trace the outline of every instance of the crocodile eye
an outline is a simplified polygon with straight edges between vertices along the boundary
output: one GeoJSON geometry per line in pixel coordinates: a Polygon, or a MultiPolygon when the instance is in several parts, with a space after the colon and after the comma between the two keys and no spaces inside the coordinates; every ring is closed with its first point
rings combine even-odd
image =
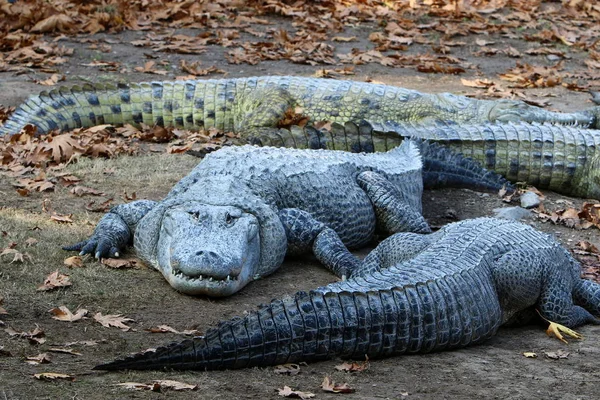
{"type": "Polygon", "coordinates": [[[231,213],[227,213],[225,219],[226,224],[229,225],[233,225],[235,222],[239,217],[240,216],[232,215],[231,213]]]}
{"type": "Polygon", "coordinates": [[[191,215],[194,220],[199,220],[200,217],[200,213],[197,211],[188,211],[188,214],[191,215]]]}

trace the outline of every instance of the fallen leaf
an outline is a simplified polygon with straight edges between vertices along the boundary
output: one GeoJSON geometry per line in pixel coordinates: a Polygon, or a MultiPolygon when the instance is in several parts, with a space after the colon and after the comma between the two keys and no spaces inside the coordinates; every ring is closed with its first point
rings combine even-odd
{"type": "Polygon", "coordinates": [[[90,188],[83,186],[77,185],[70,190],[70,194],[71,193],[79,197],[81,197],[85,195],[102,196],[104,195],[104,193],[100,191],[90,188]]]}
{"type": "Polygon", "coordinates": [[[143,261],[138,258],[134,257],[129,258],[104,258],[100,260],[101,263],[111,268],[118,269],[127,269],[131,268],[136,269],[142,269],[147,268],[143,261]]]}
{"type": "Polygon", "coordinates": [[[289,364],[284,364],[275,366],[274,368],[274,372],[278,374],[279,374],[292,375],[290,376],[296,375],[300,373],[300,366],[297,364],[291,363],[287,363],[289,364]]]}
{"type": "Polygon", "coordinates": [[[46,86],[52,86],[56,85],[59,81],[63,81],[67,78],[63,75],[53,74],[52,76],[45,80],[35,80],[35,83],[46,86]]]}
{"type": "Polygon", "coordinates": [[[69,354],[78,356],[82,356],[82,353],[76,352],[75,351],[71,349],[59,348],[49,348],[48,351],[51,352],[69,354]]]}
{"type": "Polygon", "coordinates": [[[323,381],[321,385],[322,390],[326,392],[339,393],[354,393],[355,389],[351,388],[347,383],[337,384],[333,381],[327,376],[326,376],[323,381]]]}
{"type": "Polygon", "coordinates": [[[113,200],[112,198],[111,198],[101,203],[96,205],[96,202],[93,200],[85,206],[86,210],[87,210],[91,212],[100,212],[105,213],[111,208],[111,204],[113,200]]]}
{"type": "Polygon", "coordinates": [[[44,372],[46,373],[35,374],[34,377],[39,380],[46,380],[50,381],[54,380],[63,379],[73,381],[75,380],[75,377],[71,375],[60,373],[44,372]]]}
{"type": "Polygon", "coordinates": [[[5,248],[7,249],[3,249],[0,253],[0,257],[6,255],[13,255],[13,260],[12,258],[11,264],[16,262],[19,263],[23,263],[24,261],[24,255],[20,252],[17,250],[13,248],[5,248]]]}
{"type": "Polygon", "coordinates": [[[37,244],[38,242],[38,240],[34,238],[29,238],[25,240],[25,243],[26,247],[30,247],[37,244]]]}
{"type": "Polygon", "coordinates": [[[63,262],[64,265],[70,268],[80,268],[84,266],[82,257],[80,256],[73,256],[66,258],[63,262]]]}
{"type": "Polygon", "coordinates": [[[88,312],[88,310],[79,308],[74,314],[65,306],[61,306],[48,311],[55,316],[51,317],[56,320],[70,322],[74,322],[82,319],[88,312]]]}
{"type": "Polygon", "coordinates": [[[71,218],[73,214],[66,215],[56,214],[58,213],[53,213],[50,217],[50,219],[59,223],[73,223],[73,221],[71,218]]]}
{"type": "Polygon", "coordinates": [[[112,327],[116,327],[124,331],[129,331],[132,327],[125,325],[125,322],[135,321],[134,320],[126,317],[123,317],[122,314],[108,315],[103,315],[99,312],[92,317],[103,326],[108,328],[112,327]]]}
{"type": "Polygon", "coordinates": [[[175,329],[167,325],[160,325],[160,326],[152,328],[146,329],[145,330],[151,333],[171,333],[187,335],[199,335],[201,331],[195,330],[190,330],[178,331],[175,329]]]}
{"type": "Polygon", "coordinates": [[[193,391],[198,389],[198,386],[184,383],[178,381],[172,380],[154,380],[153,383],[158,384],[159,384],[161,388],[177,391],[184,391],[189,390],[193,391]]]}
{"type": "Polygon", "coordinates": [[[545,354],[547,358],[554,359],[567,359],[570,353],[561,349],[558,350],[554,351],[545,351],[544,354],[545,354]]]}
{"type": "Polygon", "coordinates": [[[173,380],[155,380],[148,384],[135,382],[127,382],[116,384],[114,386],[119,386],[127,389],[134,390],[149,390],[157,392],[161,391],[161,389],[166,389],[176,391],[186,391],[188,390],[193,391],[198,389],[197,385],[188,384],[173,380]]]}
{"type": "Polygon", "coordinates": [[[51,362],[51,360],[49,356],[45,353],[41,353],[36,356],[26,357],[26,361],[28,364],[35,365],[46,364],[51,362]]]}
{"type": "Polygon", "coordinates": [[[582,335],[575,331],[565,326],[561,325],[557,323],[546,320],[550,324],[546,332],[548,336],[554,336],[566,344],[569,343],[564,338],[562,334],[563,333],[575,339],[583,339],[583,335],[582,335]]]}
{"type": "Polygon", "coordinates": [[[69,275],[60,274],[57,269],[56,271],[52,273],[45,279],[44,283],[37,288],[38,291],[46,291],[55,289],[61,287],[66,287],[71,286],[71,282],[69,280],[69,275]]]}
{"type": "Polygon", "coordinates": [[[336,366],[335,369],[346,372],[361,372],[367,370],[370,366],[367,355],[366,357],[365,355],[366,360],[361,362],[355,362],[347,363],[347,362],[336,366]]]}
{"type": "Polygon", "coordinates": [[[289,386],[284,386],[284,388],[282,389],[277,389],[278,391],[279,396],[292,398],[309,399],[315,397],[315,394],[308,392],[304,392],[292,390],[289,386]]]}
{"type": "Polygon", "coordinates": [[[19,332],[9,327],[5,329],[5,332],[9,334],[9,336],[13,337],[17,337],[26,339],[32,344],[42,344],[47,340],[43,337],[45,336],[45,332],[36,325],[36,327],[32,331],[28,332],[23,331],[19,332]]]}

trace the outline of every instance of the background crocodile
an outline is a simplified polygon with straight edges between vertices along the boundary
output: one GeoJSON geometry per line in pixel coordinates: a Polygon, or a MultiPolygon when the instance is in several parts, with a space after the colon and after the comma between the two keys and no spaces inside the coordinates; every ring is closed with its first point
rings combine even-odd
{"type": "Polygon", "coordinates": [[[278,124],[289,109],[300,107],[303,113],[315,121],[343,122],[366,120],[371,122],[402,121],[428,122],[438,119],[462,123],[503,122],[511,121],[548,122],[579,125],[592,128],[600,128],[600,107],[579,112],[566,114],[551,112],[515,100],[478,100],[446,93],[428,94],[388,85],[314,78],[282,76],[227,79],[136,83],[112,85],[89,85],[65,87],[31,97],[21,105],[0,130],[0,136],[18,132],[25,124],[34,124],[41,135],[55,129],[65,130],[101,124],[138,124],[172,126],[190,129],[214,127],[226,131],[240,132],[246,136],[263,135],[271,129],[272,134],[276,134],[278,124]]]}
{"type": "MultiPolygon", "coordinates": [[[[174,288],[184,293],[226,296],[236,292],[252,280],[268,275],[280,266],[286,253],[296,253],[310,250],[316,240],[326,240],[339,236],[344,245],[351,248],[361,246],[372,240],[376,227],[385,232],[411,231],[428,232],[429,228],[421,214],[421,196],[423,187],[421,160],[417,146],[411,141],[405,141],[402,145],[386,153],[360,154],[322,150],[313,151],[246,146],[225,148],[209,155],[188,175],[181,180],[161,202],[143,200],[117,206],[102,218],[90,239],[66,248],[92,254],[97,257],[116,256],[132,239],[138,255],[159,270],[174,288]]],[[[497,189],[502,186],[503,179],[484,170],[477,176],[474,171],[456,162],[450,178],[435,170],[425,180],[434,184],[450,181],[469,186],[480,184],[497,189]]],[[[440,153],[444,165],[448,165],[447,150],[440,153]]],[[[433,159],[435,151],[429,149],[428,157],[433,159]]]]}
{"type": "Polygon", "coordinates": [[[66,129],[103,123],[120,124],[124,123],[169,125],[191,129],[214,126],[221,129],[240,132],[244,141],[279,147],[340,149],[354,151],[385,151],[399,144],[401,137],[414,136],[443,143],[514,181],[523,181],[541,188],[549,188],[565,194],[600,199],[600,161],[596,150],[600,143],[600,135],[595,128],[599,127],[599,107],[576,113],[565,114],[550,112],[513,100],[484,101],[448,94],[426,94],[398,87],[357,82],[297,77],[257,77],[251,78],[120,84],[115,86],[90,85],[65,87],[32,97],[23,104],[0,129],[0,135],[17,132],[27,123],[35,124],[41,134],[53,129],[66,129]],[[325,120],[335,122],[331,133],[314,130],[285,130],[276,128],[287,110],[297,106],[314,121],[325,120]],[[504,122],[513,121],[550,122],[554,125],[506,124],[490,125],[489,121],[504,122]],[[360,120],[363,124],[361,130],[353,128],[360,120]],[[345,123],[351,123],[342,129],[338,128],[345,123]]]}
{"type": "MultiPolygon", "coordinates": [[[[336,356],[363,360],[366,354],[370,359],[406,353],[426,352],[456,348],[478,343],[495,334],[499,326],[536,307],[544,318],[571,327],[586,323],[600,323],[592,314],[600,317],[600,284],[579,278],[580,266],[553,238],[521,223],[487,218],[481,218],[451,224],[432,234],[399,233],[385,240],[362,262],[354,260],[351,278],[280,300],[276,300],[243,318],[235,318],[207,331],[205,335],[95,367],[104,370],[173,368],[206,370],[274,365],[292,362],[324,360],[336,356]]],[[[331,266],[346,262],[352,256],[327,243],[320,243],[317,249],[322,261],[331,266]]]]}
{"type": "Polygon", "coordinates": [[[331,124],[330,130],[301,129],[294,127],[288,131],[281,130],[279,134],[262,141],[268,145],[285,146],[294,143],[304,146],[309,143],[319,147],[337,150],[362,151],[385,151],[399,145],[405,137],[414,137],[441,144],[456,153],[477,161],[486,168],[500,174],[512,182],[526,182],[539,188],[545,188],[569,195],[600,199],[600,134],[598,130],[552,124],[527,123],[523,122],[497,124],[493,123],[463,124],[441,121],[436,121],[429,124],[398,123],[394,122],[377,123],[363,121],[359,123],[331,124]]]}

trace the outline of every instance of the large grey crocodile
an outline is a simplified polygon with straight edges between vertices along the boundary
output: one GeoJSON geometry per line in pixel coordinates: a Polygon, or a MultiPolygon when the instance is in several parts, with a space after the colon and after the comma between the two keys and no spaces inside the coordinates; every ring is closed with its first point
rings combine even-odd
{"type": "MultiPolygon", "coordinates": [[[[177,183],[164,200],[158,202],[143,200],[117,206],[102,218],[90,239],[66,248],[92,254],[98,258],[117,255],[132,239],[138,255],[160,271],[174,288],[184,293],[226,296],[239,290],[252,280],[269,274],[279,267],[286,253],[294,253],[310,250],[315,242],[338,234],[345,246],[352,248],[361,246],[372,240],[376,228],[389,233],[404,231],[425,232],[430,230],[421,213],[421,197],[423,186],[421,157],[416,142],[407,141],[398,147],[385,153],[357,154],[325,150],[302,150],[246,146],[225,148],[208,155],[192,172],[177,183]]],[[[472,167],[473,163],[449,156],[447,150],[423,145],[433,170],[425,172],[425,183],[435,187],[439,182],[500,189],[504,180],[495,174],[472,167]],[[444,167],[440,170],[435,168],[436,155],[444,167]]]]}
{"type": "Polygon", "coordinates": [[[488,169],[495,170],[512,180],[521,180],[572,195],[600,198],[596,172],[600,163],[596,150],[600,141],[600,107],[569,114],[550,112],[514,100],[484,101],[448,94],[427,94],[392,86],[357,82],[297,77],[256,77],[233,79],[138,83],[111,85],[91,85],[64,87],[29,98],[0,129],[0,136],[16,132],[29,123],[36,125],[39,133],[105,123],[155,124],[195,129],[214,126],[220,129],[239,132],[244,140],[280,147],[341,149],[355,151],[384,151],[399,143],[398,136],[415,136],[447,143],[483,163],[488,169]],[[339,124],[364,122],[381,133],[376,137],[367,138],[365,146],[365,132],[349,130],[325,140],[316,130],[288,131],[276,128],[287,110],[296,108],[314,121],[326,120],[339,124]],[[547,122],[555,125],[507,125],[490,122],[547,122]],[[453,121],[462,125],[452,126],[453,121]]]}
{"type": "Polygon", "coordinates": [[[215,127],[221,130],[239,132],[249,135],[274,132],[288,110],[299,106],[303,113],[314,121],[355,122],[366,120],[370,122],[403,121],[425,122],[438,120],[472,123],[517,121],[574,124],[592,128],[600,128],[600,107],[569,114],[550,112],[515,100],[478,100],[446,93],[428,94],[392,86],[350,81],[283,76],[265,76],[248,78],[135,83],[111,85],[89,85],[64,87],[29,98],[10,118],[0,130],[0,136],[17,132],[26,124],[35,124],[40,134],[56,129],[65,130],[98,124],[139,124],[173,126],[188,129],[215,127]]]}
{"type": "Polygon", "coordinates": [[[452,223],[432,234],[399,233],[385,240],[361,262],[330,242],[317,243],[316,250],[322,262],[331,267],[346,263],[350,279],[272,302],[242,318],[234,318],[208,330],[205,335],[95,367],[102,370],[141,369],[189,369],[210,370],[273,365],[294,362],[323,360],[337,356],[356,359],[371,359],[407,353],[426,352],[456,348],[478,343],[492,336],[503,323],[517,320],[534,306],[545,319],[571,327],[586,323],[600,323],[592,314],[600,317],[600,285],[580,278],[580,265],[553,238],[521,223],[487,218],[452,223]]]}

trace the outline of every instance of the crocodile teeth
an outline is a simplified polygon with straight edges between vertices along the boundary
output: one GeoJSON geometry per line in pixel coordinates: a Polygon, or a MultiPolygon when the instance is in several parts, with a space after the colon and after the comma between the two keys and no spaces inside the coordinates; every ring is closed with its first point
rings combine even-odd
{"type": "Polygon", "coordinates": [[[177,278],[189,281],[195,281],[200,282],[206,280],[209,282],[214,282],[219,284],[223,284],[238,280],[238,276],[227,275],[226,277],[222,279],[210,276],[203,275],[199,274],[198,276],[190,276],[185,274],[178,269],[173,269],[171,273],[177,277],[177,278]]]}

